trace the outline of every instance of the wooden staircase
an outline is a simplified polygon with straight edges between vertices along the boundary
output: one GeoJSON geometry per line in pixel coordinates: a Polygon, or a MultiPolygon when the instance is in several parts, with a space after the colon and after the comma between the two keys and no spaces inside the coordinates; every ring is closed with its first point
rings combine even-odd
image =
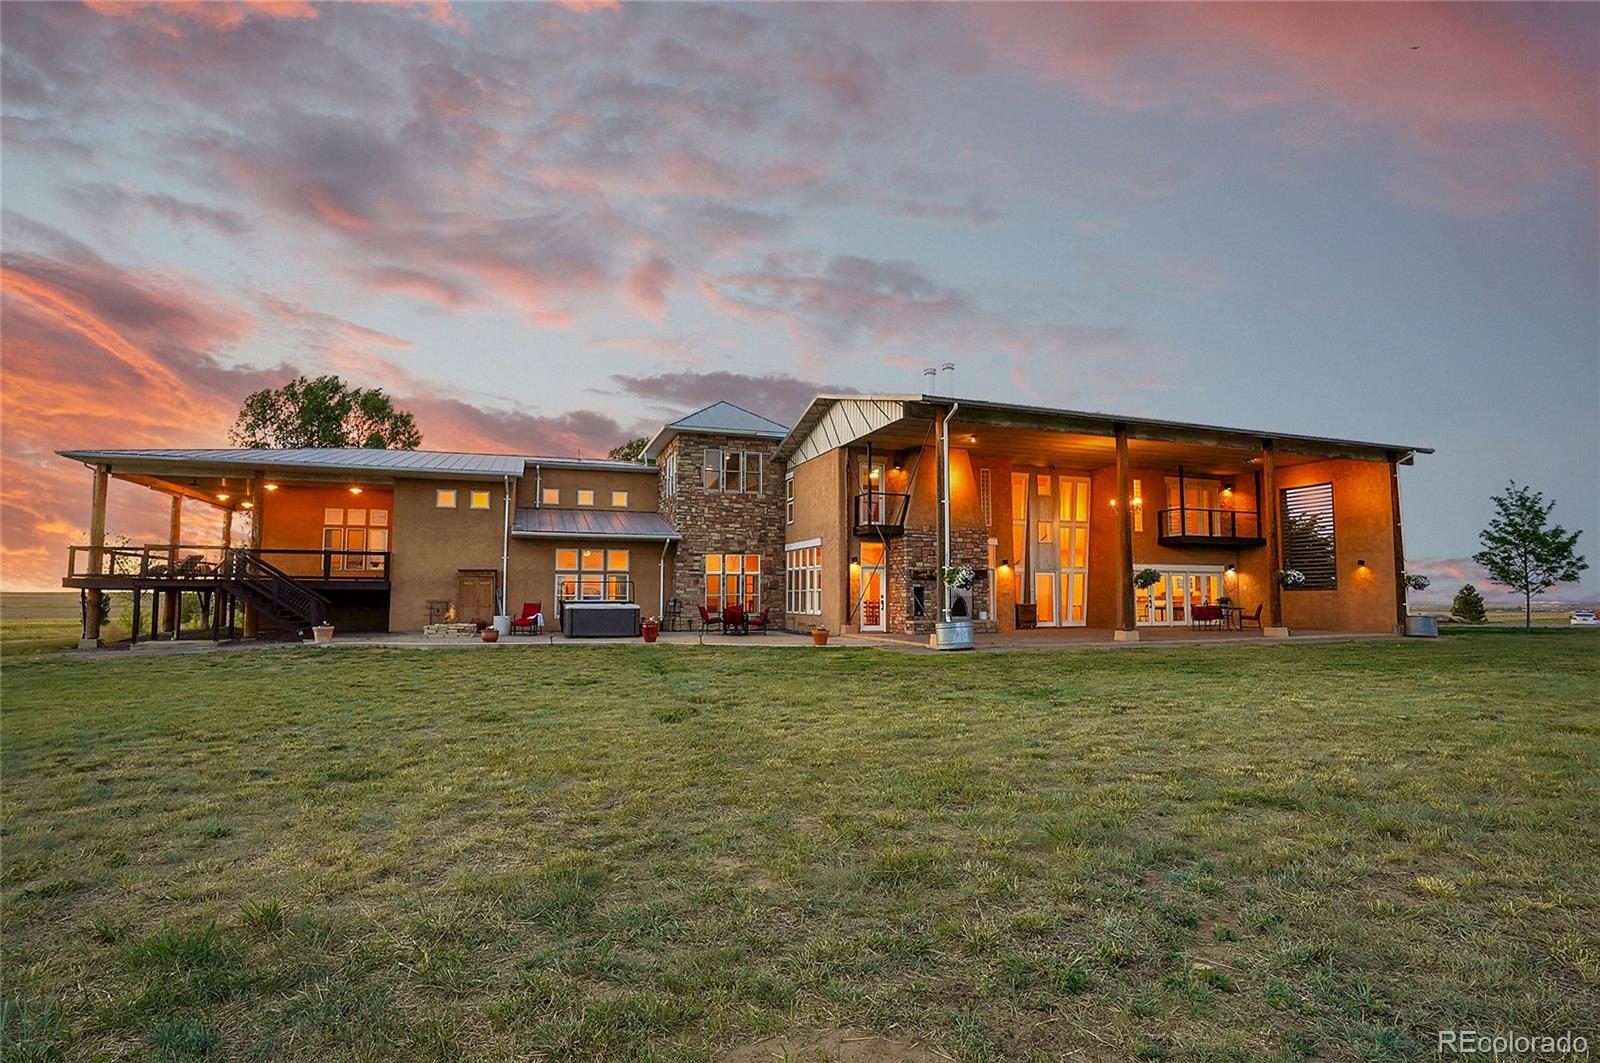
{"type": "Polygon", "coordinates": [[[249,550],[230,548],[224,554],[220,572],[226,590],[238,600],[253,608],[259,616],[282,628],[308,634],[311,627],[324,622],[330,601],[249,550]]]}

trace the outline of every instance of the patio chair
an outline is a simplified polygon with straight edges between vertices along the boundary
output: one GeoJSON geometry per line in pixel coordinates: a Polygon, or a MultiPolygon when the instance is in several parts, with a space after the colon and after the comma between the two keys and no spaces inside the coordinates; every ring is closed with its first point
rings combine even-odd
{"type": "Polygon", "coordinates": [[[542,602],[524,602],[520,615],[511,621],[510,629],[512,634],[518,633],[520,629],[525,629],[526,634],[535,635],[542,631],[544,623],[542,612],[542,602]]]}
{"type": "Polygon", "coordinates": [[[1191,607],[1190,614],[1190,623],[1192,627],[1196,626],[1209,628],[1221,626],[1224,616],[1221,605],[1199,604],[1191,607]]]}
{"type": "Polygon", "coordinates": [[[1262,623],[1261,618],[1264,606],[1263,603],[1258,603],[1253,613],[1247,615],[1241,613],[1239,619],[1239,629],[1242,630],[1248,625],[1253,624],[1258,630],[1262,629],[1262,623]]]}
{"type": "Polygon", "coordinates": [[[705,604],[698,607],[701,622],[700,631],[700,636],[715,627],[721,632],[723,622],[720,617],[714,617],[705,604]]]}
{"type": "Polygon", "coordinates": [[[747,620],[748,627],[752,629],[759,629],[760,633],[764,635],[769,630],[770,618],[770,607],[764,607],[758,616],[747,620]]]}
{"type": "Polygon", "coordinates": [[[724,608],[721,615],[723,630],[726,634],[732,627],[734,634],[748,634],[748,628],[747,616],[742,606],[735,604],[724,608]]]}

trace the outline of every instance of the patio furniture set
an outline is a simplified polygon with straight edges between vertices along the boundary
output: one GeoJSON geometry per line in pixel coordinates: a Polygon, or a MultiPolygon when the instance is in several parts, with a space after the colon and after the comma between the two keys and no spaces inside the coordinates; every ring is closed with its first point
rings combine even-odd
{"type": "Polygon", "coordinates": [[[1214,604],[1197,604],[1190,607],[1190,626],[1223,630],[1242,630],[1250,624],[1260,630],[1263,606],[1259,603],[1253,612],[1247,615],[1241,606],[1214,604]]]}

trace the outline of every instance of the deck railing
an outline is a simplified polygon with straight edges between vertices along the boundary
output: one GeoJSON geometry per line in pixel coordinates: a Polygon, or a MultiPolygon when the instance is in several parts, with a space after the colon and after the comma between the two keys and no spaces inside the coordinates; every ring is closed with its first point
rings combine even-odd
{"type": "Polygon", "coordinates": [[[185,544],[148,544],[140,546],[70,546],[68,578],[123,577],[159,582],[215,581],[222,578],[223,565],[230,551],[264,560],[291,577],[302,579],[382,581],[388,579],[392,560],[388,551],[306,550],[252,550],[248,548],[185,544]]]}
{"type": "Polygon", "coordinates": [[[867,534],[877,531],[896,533],[903,529],[912,496],[906,493],[870,491],[853,496],[853,524],[858,534],[867,534]]]}
{"type": "Polygon", "coordinates": [[[1256,539],[1260,537],[1259,519],[1255,512],[1247,510],[1183,508],[1161,509],[1158,514],[1158,533],[1161,538],[1222,539],[1256,539]]]}

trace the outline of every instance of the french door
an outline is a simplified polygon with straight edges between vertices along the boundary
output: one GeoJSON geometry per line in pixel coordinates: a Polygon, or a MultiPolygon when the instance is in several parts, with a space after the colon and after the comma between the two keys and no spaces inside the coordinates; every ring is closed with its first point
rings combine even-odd
{"type": "Polygon", "coordinates": [[[1088,477],[1036,474],[1032,476],[1033,539],[1030,566],[1038,626],[1085,626],[1086,618],[1090,485],[1088,477]]]}
{"type": "MultiPolygon", "coordinates": [[[[1214,604],[1221,594],[1222,570],[1221,566],[1191,566],[1183,568],[1158,567],[1162,577],[1150,588],[1135,588],[1135,615],[1139,626],[1180,626],[1189,624],[1194,606],[1214,604]]],[[[1135,571],[1155,566],[1135,565],[1135,571]]]]}
{"type": "Polygon", "coordinates": [[[860,631],[886,632],[886,560],[884,543],[865,542],[860,543],[860,631]]]}

